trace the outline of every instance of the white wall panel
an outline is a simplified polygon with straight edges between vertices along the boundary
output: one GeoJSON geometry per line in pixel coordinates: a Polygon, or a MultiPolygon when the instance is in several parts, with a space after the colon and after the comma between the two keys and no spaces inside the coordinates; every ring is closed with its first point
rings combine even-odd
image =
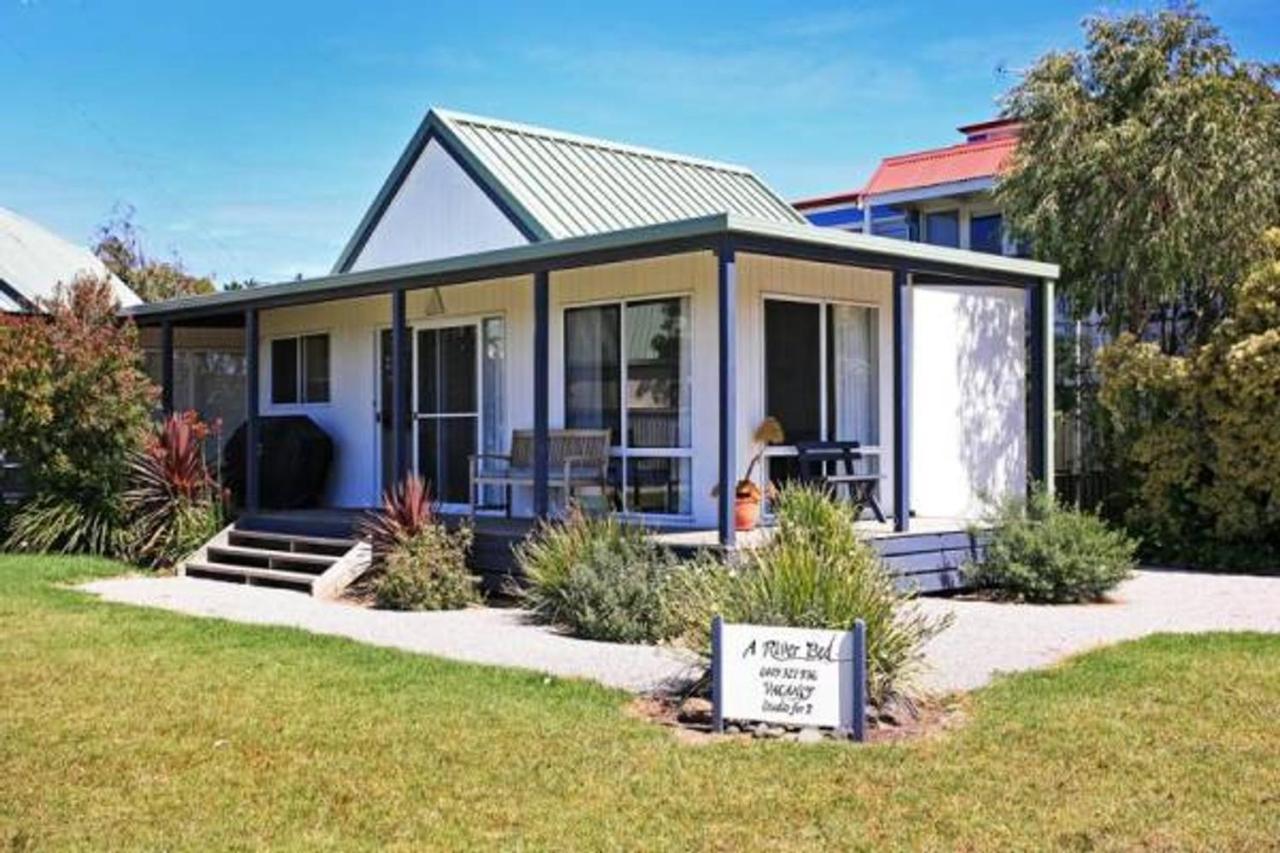
{"type": "Polygon", "coordinates": [[[434,138],[427,145],[399,188],[352,265],[354,271],[522,245],[528,242],[503,212],[434,138]]]}

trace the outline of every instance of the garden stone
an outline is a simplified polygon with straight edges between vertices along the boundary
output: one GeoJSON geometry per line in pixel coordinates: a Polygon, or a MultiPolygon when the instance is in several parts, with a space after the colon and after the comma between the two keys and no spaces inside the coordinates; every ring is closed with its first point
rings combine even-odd
{"type": "Polygon", "coordinates": [[[688,697],[680,704],[677,714],[678,719],[682,722],[704,724],[711,722],[713,711],[712,703],[707,699],[699,697],[688,697]]]}
{"type": "Polygon", "coordinates": [[[807,727],[800,730],[796,737],[796,742],[809,744],[821,742],[824,738],[824,734],[821,730],[811,727],[807,727]]]}
{"type": "Polygon", "coordinates": [[[725,734],[730,734],[734,735],[739,734],[743,731],[738,725],[727,725],[724,730],[725,734]]]}

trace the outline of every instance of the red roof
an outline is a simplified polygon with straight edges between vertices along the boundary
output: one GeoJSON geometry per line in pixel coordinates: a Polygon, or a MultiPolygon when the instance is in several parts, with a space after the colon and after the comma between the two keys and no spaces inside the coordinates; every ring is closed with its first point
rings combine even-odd
{"type": "Polygon", "coordinates": [[[1017,144],[1017,136],[1005,136],[986,141],[960,144],[944,148],[885,158],[862,190],[865,195],[877,195],[885,193],[995,176],[1000,171],[1017,144]]]}
{"type": "Polygon", "coordinates": [[[995,176],[1006,163],[1017,143],[1016,123],[1007,120],[995,120],[961,128],[968,136],[978,135],[978,139],[950,146],[884,158],[865,186],[858,190],[795,202],[794,206],[803,209],[856,201],[868,196],[995,176]],[[997,135],[984,135],[993,132],[997,135]]]}

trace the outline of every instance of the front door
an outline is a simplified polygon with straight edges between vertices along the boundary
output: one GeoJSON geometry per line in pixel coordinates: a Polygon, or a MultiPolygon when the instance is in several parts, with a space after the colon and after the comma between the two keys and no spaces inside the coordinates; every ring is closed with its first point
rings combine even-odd
{"type": "MultiPolygon", "coordinates": [[[[477,452],[480,436],[481,405],[479,389],[481,364],[478,342],[478,324],[467,324],[415,329],[410,337],[413,391],[413,418],[410,430],[411,451],[415,469],[427,482],[436,501],[450,510],[465,507],[469,502],[469,456],[477,452]]],[[[381,481],[385,489],[391,484],[391,466],[392,420],[390,416],[391,382],[391,331],[383,330],[379,336],[379,391],[378,420],[380,437],[381,481]]]]}

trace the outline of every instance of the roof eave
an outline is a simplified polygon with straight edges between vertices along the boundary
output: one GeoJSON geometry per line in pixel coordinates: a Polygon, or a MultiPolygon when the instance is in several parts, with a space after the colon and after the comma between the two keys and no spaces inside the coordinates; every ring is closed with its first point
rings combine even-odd
{"type": "Polygon", "coordinates": [[[350,298],[364,294],[349,292],[370,285],[398,286],[432,278],[456,276],[463,281],[473,271],[486,271],[505,267],[554,268],[558,262],[578,255],[643,248],[647,245],[696,240],[701,248],[712,248],[720,238],[756,237],[834,249],[846,249],[910,261],[940,264],[973,271],[976,278],[987,272],[1030,279],[1058,278],[1058,265],[847,232],[805,224],[778,223],[730,214],[717,214],[673,222],[537,243],[429,261],[336,274],[260,287],[150,303],[123,309],[124,315],[139,319],[157,319],[171,314],[229,312],[258,303],[311,295],[307,301],[350,298]]]}

